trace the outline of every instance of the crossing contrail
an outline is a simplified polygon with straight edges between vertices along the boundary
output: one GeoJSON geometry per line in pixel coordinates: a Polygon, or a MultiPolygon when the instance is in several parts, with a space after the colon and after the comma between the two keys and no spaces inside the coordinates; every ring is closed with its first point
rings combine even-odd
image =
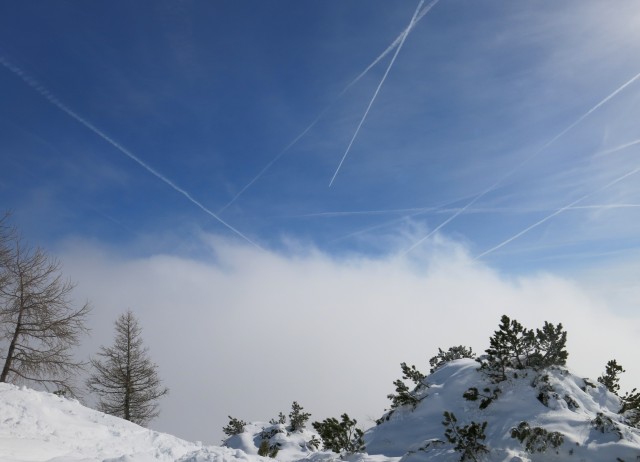
{"type": "Polygon", "coordinates": [[[139,165],[154,176],[182,195],[192,203],[237,235],[257,248],[262,249],[259,245],[253,241],[222,219],[193,197],[185,190],[146,163],[126,148],[107,135],[90,122],[78,114],[63,103],[44,86],[17,66],[0,55],[0,63],[6,68],[17,76],[24,82],[36,91],[50,103],[100,137],[139,165]]]}
{"type": "Polygon", "coordinates": [[[638,73],[607,96],[586,112],[533,153],[525,158],[525,159],[474,198],[467,204],[438,226],[427,235],[416,242],[403,253],[404,256],[423,242],[467,210],[470,207],[487,194],[493,191],[501,184],[519,170],[527,163],[546,149],[580,123],[586,118],[634,82],[640,78],[640,73],[638,73]]]}
{"type": "Polygon", "coordinates": [[[227,204],[218,211],[218,214],[222,214],[227,208],[237,201],[238,198],[258,180],[292,147],[314,127],[342,96],[343,96],[374,67],[401,43],[403,39],[429,11],[440,0],[434,0],[421,10],[413,22],[399,34],[397,38],[363,71],[346,86],[331,103],[327,105],[303,131],[260,170],[227,204]]]}
{"type": "Polygon", "coordinates": [[[385,57],[399,45],[409,33],[426,14],[437,4],[439,0],[434,0],[419,12],[414,21],[407,26],[404,31],[400,33],[396,39],[362,72],[345,87],[339,95],[340,96],[344,95],[346,92],[362,78],[385,57]]]}
{"type": "Polygon", "coordinates": [[[221,214],[230,206],[249,188],[260,178],[264,175],[269,168],[275,163],[292,147],[314,127],[323,116],[331,107],[333,103],[332,103],[319,113],[317,117],[292,141],[283,149],[270,161],[263,168],[255,177],[251,180],[225,205],[217,213],[221,214]]]}
{"type": "Polygon", "coordinates": [[[368,114],[379,92],[391,69],[403,45],[405,40],[409,33],[424,2],[424,0],[420,0],[420,2],[410,21],[409,25],[403,34],[400,42],[390,62],[363,115],[348,146],[337,167],[329,183],[329,187],[331,187],[339,171],[351,148],[368,114]]]}
{"type": "Polygon", "coordinates": [[[603,186],[573,201],[568,205],[558,209],[537,222],[531,225],[509,238],[503,241],[497,245],[476,256],[475,261],[497,250],[506,245],[554,217],[567,210],[573,208],[579,203],[596,193],[601,192],[616,184],[630,176],[640,172],[640,167],[638,167],[617,178],[603,186]]]}

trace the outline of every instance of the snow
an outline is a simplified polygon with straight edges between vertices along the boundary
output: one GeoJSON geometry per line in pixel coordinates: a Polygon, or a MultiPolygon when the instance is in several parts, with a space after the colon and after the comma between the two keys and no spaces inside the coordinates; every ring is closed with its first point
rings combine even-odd
{"type": "MultiPolygon", "coordinates": [[[[540,372],[532,370],[511,371],[506,381],[495,384],[480,370],[475,360],[461,359],[444,365],[424,380],[428,386],[420,391],[421,401],[415,406],[404,406],[384,415],[382,422],[364,433],[368,454],[341,455],[347,462],[451,462],[460,460],[460,456],[444,438],[443,411],[454,412],[461,427],[472,422],[487,422],[485,443],[491,452],[479,460],[490,462],[541,462],[562,461],[591,462],[623,460],[627,462],[640,460],[640,430],[626,425],[623,417],[618,414],[621,400],[594,381],[587,382],[562,367],[540,372]],[[527,453],[519,441],[511,437],[511,429],[521,422],[564,434],[564,442],[559,448],[533,454],[527,453]],[[479,390],[500,388],[498,397],[485,408],[480,410],[480,401],[468,401],[461,396],[472,386],[479,390]],[[592,423],[599,413],[610,420],[603,430],[592,423]],[[546,395],[546,406],[539,399],[541,393],[546,395]]],[[[197,462],[267,462],[271,460],[257,455],[261,441],[266,437],[271,445],[280,445],[276,460],[283,462],[336,462],[340,455],[316,449],[310,442],[317,434],[309,428],[292,432],[286,425],[257,422],[247,424],[243,433],[228,438],[224,447],[205,446],[153,431],[85,407],[75,400],[7,384],[0,384],[0,462],[139,462],[162,461],[197,462]]]]}

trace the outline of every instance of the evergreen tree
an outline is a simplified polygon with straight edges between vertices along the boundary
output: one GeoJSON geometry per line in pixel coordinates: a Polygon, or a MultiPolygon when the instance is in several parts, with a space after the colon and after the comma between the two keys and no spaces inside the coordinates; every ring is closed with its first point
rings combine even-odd
{"type": "Polygon", "coordinates": [[[438,354],[430,359],[429,363],[431,367],[430,372],[431,374],[440,367],[449,362],[455,360],[465,358],[475,359],[476,357],[471,347],[468,348],[462,345],[450,347],[446,352],[438,347],[438,354]]]}
{"type": "Polygon", "coordinates": [[[223,431],[227,436],[231,436],[239,434],[244,432],[245,427],[247,423],[244,421],[231,416],[228,416],[230,420],[228,424],[223,427],[223,431]]]}
{"type": "Polygon", "coordinates": [[[564,366],[568,357],[568,353],[566,349],[567,332],[563,331],[563,327],[561,323],[556,326],[545,321],[544,325],[542,329],[536,329],[535,353],[529,361],[529,365],[538,368],[544,368],[552,366],[564,366]]]}
{"type": "Polygon", "coordinates": [[[118,318],[115,324],[116,335],[113,347],[102,347],[98,355],[99,359],[91,359],[94,372],[87,381],[88,389],[99,396],[98,409],[106,413],[117,416],[141,425],[145,425],[159,414],[158,399],[167,394],[169,390],[162,385],[157,373],[157,365],[153,363],[149,357],[147,348],[143,347],[141,328],[133,313],[129,310],[118,318]]]}
{"type": "Polygon", "coordinates": [[[526,366],[526,358],[532,353],[535,340],[534,332],[525,328],[517,320],[512,320],[507,316],[503,314],[499,328],[490,339],[490,348],[486,349],[487,357],[487,362],[484,367],[490,369],[490,374],[497,380],[506,380],[506,369],[511,367],[521,369],[526,366]]]}
{"type": "Polygon", "coordinates": [[[426,387],[423,382],[426,376],[419,371],[414,364],[409,367],[404,361],[401,365],[404,380],[410,380],[415,384],[412,391],[400,378],[392,383],[396,386],[396,394],[390,394],[386,396],[392,401],[391,409],[394,409],[400,406],[409,404],[415,406],[420,400],[417,395],[420,390],[426,387]]]}
{"type": "Polygon", "coordinates": [[[539,370],[553,366],[565,366],[568,355],[566,348],[567,333],[563,329],[562,323],[555,326],[546,321],[542,329],[533,330],[524,328],[518,321],[512,320],[507,316],[503,314],[499,328],[490,339],[490,348],[486,350],[487,357],[481,361],[485,370],[497,381],[506,380],[506,370],[510,368],[517,369],[523,369],[529,367],[539,370]]]}
{"type": "Polygon", "coordinates": [[[455,445],[454,450],[458,451],[461,455],[460,462],[470,461],[478,462],[481,455],[489,452],[485,444],[480,441],[486,440],[485,430],[487,426],[487,422],[479,423],[473,422],[463,427],[459,426],[456,417],[453,412],[445,411],[443,415],[445,420],[441,423],[445,426],[445,436],[448,442],[455,445]]]}
{"type": "Polygon", "coordinates": [[[620,414],[624,415],[628,423],[636,428],[640,428],[640,391],[639,393],[635,387],[631,392],[627,392],[622,398],[621,396],[622,406],[619,412],[620,414]]]}
{"type": "Polygon", "coordinates": [[[601,383],[612,393],[617,395],[620,389],[619,380],[620,380],[619,375],[625,371],[621,365],[619,365],[615,359],[614,359],[607,362],[605,372],[602,376],[598,377],[597,381],[601,383]]]}
{"type": "Polygon", "coordinates": [[[356,428],[357,420],[351,419],[345,412],[341,417],[341,422],[334,418],[328,418],[321,422],[313,422],[313,427],[319,434],[322,440],[324,449],[333,451],[337,453],[344,452],[350,454],[364,452],[365,448],[363,438],[363,430],[356,428]]]}
{"type": "Polygon", "coordinates": [[[291,431],[295,431],[302,430],[305,426],[311,415],[310,413],[303,412],[304,408],[295,401],[292,404],[292,409],[289,415],[291,431]]]}

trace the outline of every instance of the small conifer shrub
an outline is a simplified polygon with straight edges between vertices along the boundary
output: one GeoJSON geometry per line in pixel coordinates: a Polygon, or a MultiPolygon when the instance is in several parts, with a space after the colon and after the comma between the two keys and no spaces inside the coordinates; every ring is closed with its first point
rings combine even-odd
{"type": "Polygon", "coordinates": [[[341,422],[334,418],[328,418],[321,422],[313,422],[312,426],[318,433],[322,440],[324,449],[339,453],[344,452],[348,454],[361,453],[365,451],[363,436],[363,431],[356,427],[357,421],[350,418],[345,412],[341,417],[341,422]]]}
{"type": "Polygon", "coordinates": [[[525,328],[517,320],[511,320],[508,316],[503,315],[498,329],[490,339],[490,348],[486,349],[487,357],[481,360],[483,368],[494,381],[499,382],[507,379],[506,371],[510,369],[520,369],[531,368],[539,370],[555,366],[565,366],[568,355],[566,348],[567,335],[560,323],[556,326],[545,321],[543,328],[534,330],[525,328]]]}
{"type": "Polygon", "coordinates": [[[290,427],[293,432],[301,430],[306,427],[306,423],[309,419],[311,415],[310,413],[303,412],[304,408],[295,401],[292,404],[292,409],[289,415],[290,423],[290,427]]]}
{"type": "Polygon", "coordinates": [[[597,430],[604,434],[607,433],[615,433],[619,439],[623,439],[623,435],[618,426],[611,418],[605,415],[601,412],[598,412],[595,418],[591,421],[591,425],[597,430]]]}
{"type": "Polygon", "coordinates": [[[451,347],[446,352],[438,347],[438,354],[430,359],[429,363],[431,367],[430,374],[445,364],[454,360],[465,358],[475,359],[476,355],[473,353],[472,348],[460,345],[451,347]]]}
{"type": "Polygon", "coordinates": [[[226,435],[231,436],[239,434],[244,432],[244,429],[246,425],[246,422],[236,418],[228,416],[230,420],[228,424],[223,427],[223,431],[226,435]]]}
{"type": "Polygon", "coordinates": [[[454,450],[458,451],[461,455],[460,462],[471,461],[478,462],[482,455],[490,452],[484,443],[481,443],[486,439],[485,430],[488,422],[479,423],[473,422],[463,427],[459,426],[455,415],[451,412],[445,411],[443,415],[445,420],[441,423],[445,426],[445,437],[449,443],[455,445],[454,450]]]}
{"type": "Polygon", "coordinates": [[[628,423],[633,427],[640,428],[640,393],[635,388],[630,392],[626,393],[622,398],[621,396],[622,406],[618,414],[624,415],[628,423]]]}
{"type": "Polygon", "coordinates": [[[268,422],[272,425],[283,424],[287,423],[286,422],[286,416],[281,412],[280,411],[277,419],[272,419],[268,422]]]}
{"type": "Polygon", "coordinates": [[[275,458],[279,451],[279,447],[280,447],[278,443],[271,445],[268,439],[263,439],[258,450],[258,455],[265,457],[275,458]]]}
{"type": "Polygon", "coordinates": [[[404,381],[399,379],[393,382],[396,387],[396,394],[390,394],[386,397],[392,401],[391,408],[392,410],[404,405],[411,405],[415,407],[420,400],[419,396],[419,392],[425,388],[424,380],[426,376],[416,369],[416,365],[408,366],[404,361],[401,365],[404,380],[411,380],[414,384],[413,390],[406,385],[404,381]]]}
{"type": "Polygon", "coordinates": [[[541,427],[530,427],[527,421],[522,421],[516,428],[511,428],[511,437],[518,440],[525,446],[525,450],[530,453],[540,453],[545,452],[550,448],[556,449],[563,444],[564,440],[562,433],[556,432],[551,432],[541,427]]]}
{"type": "Polygon", "coordinates": [[[497,399],[501,391],[497,386],[493,389],[486,387],[481,392],[475,387],[470,387],[463,395],[464,398],[469,401],[475,401],[480,400],[479,409],[486,409],[493,401],[497,399]]]}
{"type": "Polygon", "coordinates": [[[620,379],[619,374],[626,372],[621,365],[619,365],[615,359],[608,361],[605,370],[605,372],[602,376],[598,377],[597,381],[602,384],[606,387],[608,391],[617,395],[620,389],[619,381],[620,379]]]}

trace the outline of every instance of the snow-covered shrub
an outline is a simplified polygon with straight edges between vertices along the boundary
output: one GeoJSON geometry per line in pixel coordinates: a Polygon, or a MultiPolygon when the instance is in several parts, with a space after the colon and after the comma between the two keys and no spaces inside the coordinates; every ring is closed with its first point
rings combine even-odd
{"type": "Polygon", "coordinates": [[[595,418],[591,420],[591,425],[597,430],[604,434],[607,433],[614,433],[621,439],[624,437],[618,426],[611,418],[605,415],[601,412],[598,412],[595,418]]]}
{"type": "Polygon", "coordinates": [[[637,428],[640,428],[640,393],[635,388],[630,392],[626,393],[622,398],[621,396],[622,406],[618,414],[622,414],[630,425],[637,428]]]}
{"type": "Polygon", "coordinates": [[[306,448],[311,450],[312,449],[318,450],[320,446],[321,442],[321,441],[317,439],[316,435],[313,435],[311,439],[306,444],[306,448]]]}
{"type": "Polygon", "coordinates": [[[392,383],[396,386],[396,394],[390,394],[386,397],[392,401],[391,408],[392,410],[404,405],[411,405],[415,407],[420,400],[419,396],[419,392],[427,387],[423,382],[426,376],[416,369],[415,365],[409,367],[405,362],[401,363],[401,367],[403,374],[403,379],[412,381],[415,385],[413,389],[410,389],[400,378],[392,383]]]}
{"type": "Polygon", "coordinates": [[[283,424],[287,423],[286,422],[286,416],[281,412],[280,411],[277,419],[272,419],[268,422],[272,425],[283,424]]]}
{"type": "Polygon", "coordinates": [[[321,438],[323,443],[323,448],[337,453],[346,452],[347,454],[360,453],[365,451],[363,436],[363,431],[356,427],[357,421],[350,418],[345,412],[341,417],[341,422],[334,418],[328,418],[321,422],[315,422],[311,425],[317,431],[321,438]]]}
{"type": "Polygon", "coordinates": [[[431,367],[430,372],[431,373],[450,361],[465,358],[475,359],[476,357],[475,353],[473,353],[472,348],[460,345],[451,347],[446,352],[439,348],[438,349],[438,354],[430,359],[429,363],[431,367]]]}
{"type": "Polygon", "coordinates": [[[567,405],[570,410],[574,411],[578,409],[580,407],[578,403],[572,396],[568,395],[564,395],[563,398],[567,405]]]}
{"type": "Polygon", "coordinates": [[[556,449],[562,445],[564,441],[564,436],[559,432],[551,432],[541,427],[531,427],[527,422],[523,421],[515,428],[511,428],[511,437],[518,440],[525,445],[525,450],[530,453],[538,453],[545,452],[550,448],[556,449]]]}
{"type": "Polygon", "coordinates": [[[268,439],[263,439],[258,450],[258,455],[265,457],[275,458],[279,450],[280,446],[278,443],[271,445],[268,439]]]}
{"type": "Polygon", "coordinates": [[[469,401],[476,401],[480,398],[480,403],[479,408],[484,409],[488,407],[493,401],[497,399],[501,391],[497,386],[493,389],[486,387],[481,392],[475,387],[470,387],[463,395],[464,398],[469,401]]]}
{"type": "Polygon", "coordinates": [[[236,418],[228,416],[230,420],[228,424],[224,426],[222,430],[226,435],[231,436],[239,434],[244,432],[245,425],[247,424],[246,422],[236,418]]]}
{"type": "Polygon", "coordinates": [[[289,415],[291,431],[297,431],[302,430],[305,426],[311,415],[310,413],[303,412],[304,408],[295,401],[292,404],[292,409],[289,415]]]}
{"type": "Polygon", "coordinates": [[[272,426],[270,427],[265,428],[261,431],[259,435],[261,439],[265,439],[269,440],[270,439],[274,436],[279,433],[286,433],[286,431],[279,425],[281,424],[272,424],[272,426]]]}
{"type": "Polygon", "coordinates": [[[443,424],[446,428],[445,432],[445,436],[448,442],[454,445],[454,450],[458,451],[461,455],[460,461],[478,461],[480,456],[489,452],[485,444],[481,443],[486,439],[485,430],[488,422],[479,423],[473,422],[461,428],[457,423],[457,419],[452,412],[445,411],[443,424]]]}
{"type": "Polygon", "coordinates": [[[551,399],[558,400],[559,396],[550,383],[549,375],[545,374],[543,375],[539,375],[533,380],[532,385],[533,387],[537,388],[538,392],[537,398],[544,406],[549,407],[549,403],[551,399]]]}

